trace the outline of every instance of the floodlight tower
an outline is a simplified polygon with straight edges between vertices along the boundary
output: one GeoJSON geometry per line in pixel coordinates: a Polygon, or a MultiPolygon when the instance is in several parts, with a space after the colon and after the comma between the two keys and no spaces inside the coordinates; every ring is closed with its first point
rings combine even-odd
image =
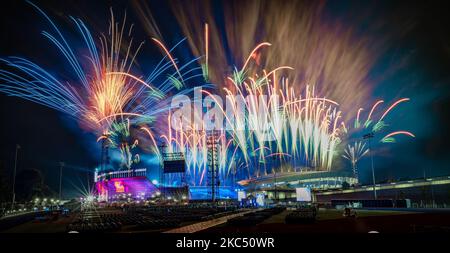
{"type": "Polygon", "coordinates": [[[374,133],[373,132],[363,135],[363,139],[367,139],[368,140],[368,144],[371,157],[371,166],[372,172],[373,188],[374,198],[376,201],[377,197],[376,186],[375,177],[374,168],[373,155],[373,151],[371,147],[371,139],[374,137],[374,133]]]}
{"type": "Polygon", "coordinates": [[[13,182],[12,189],[13,193],[11,206],[11,210],[15,209],[14,208],[15,202],[15,188],[16,174],[17,166],[18,154],[18,150],[22,147],[18,144],[16,144],[15,155],[14,171],[13,176],[13,182]]]}
{"type": "Polygon", "coordinates": [[[212,131],[208,133],[207,140],[207,146],[208,152],[207,151],[208,170],[208,185],[210,188],[211,200],[214,204],[216,202],[216,198],[219,194],[219,185],[220,185],[218,173],[219,169],[218,154],[218,149],[219,135],[217,131],[212,131]]]}
{"type": "Polygon", "coordinates": [[[59,200],[62,200],[62,178],[63,168],[65,165],[64,161],[59,163],[60,167],[60,171],[59,186],[59,200]]]}

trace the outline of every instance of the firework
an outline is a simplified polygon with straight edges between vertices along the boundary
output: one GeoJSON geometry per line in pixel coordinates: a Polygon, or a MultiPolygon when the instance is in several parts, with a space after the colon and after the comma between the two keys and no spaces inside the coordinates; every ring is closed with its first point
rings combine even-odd
{"type": "MultiPolygon", "coordinates": [[[[258,71],[262,66],[266,69],[274,69],[282,64],[293,67],[296,71],[282,72],[283,76],[289,79],[294,84],[309,84],[320,88],[322,96],[339,101],[341,110],[346,112],[369,99],[371,90],[374,86],[368,75],[377,60],[378,53],[383,52],[385,47],[384,42],[378,38],[373,38],[364,33],[358,32],[352,26],[345,26],[341,20],[334,20],[327,16],[324,11],[325,2],[277,1],[228,1],[223,6],[223,19],[217,19],[217,13],[211,1],[202,1],[198,4],[192,5],[182,1],[173,1],[171,5],[176,18],[184,34],[188,39],[189,46],[195,55],[208,55],[208,60],[203,58],[201,63],[208,66],[208,80],[219,86],[227,86],[226,78],[230,74],[224,74],[224,69],[229,71],[229,66],[238,66],[239,71],[243,66],[247,68],[246,72],[251,75],[258,71]],[[266,46],[250,55],[254,61],[246,63],[249,52],[261,41],[271,42],[270,51],[266,46]],[[204,36],[204,29],[209,32],[207,40],[204,36]],[[207,22],[207,29],[203,27],[202,22],[207,22]]],[[[146,3],[136,3],[136,9],[147,9],[146,3]]],[[[149,16],[139,15],[143,22],[150,25],[149,16]]],[[[306,88],[304,85],[295,85],[294,88],[299,92],[306,88]]],[[[349,120],[352,115],[346,114],[344,120],[349,120]]]]}
{"type": "MultiPolygon", "coordinates": [[[[232,128],[219,131],[219,148],[220,175],[222,179],[237,173],[244,177],[265,175],[273,167],[293,169],[303,166],[312,167],[318,170],[332,170],[334,158],[341,152],[340,144],[348,128],[346,123],[352,116],[347,111],[368,98],[372,87],[368,75],[376,59],[373,48],[381,48],[379,43],[356,36],[353,30],[339,25],[330,26],[323,17],[323,4],[304,5],[300,3],[256,2],[231,2],[224,6],[224,29],[220,29],[210,1],[195,6],[173,1],[173,10],[193,54],[198,55],[204,81],[213,83],[220,95],[219,99],[208,89],[201,93],[216,104],[224,100],[226,104],[215,108],[221,112],[220,118],[232,128]],[[236,94],[245,97],[244,106],[247,110],[243,115],[237,107],[236,94]],[[260,101],[260,95],[265,95],[268,99],[260,101]],[[238,125],[246,125],[242,130],[238,125]],[[231,114],[226,111],[231,107],[231,114]]],[[[172,115],[166,115],[169,128],[161,130],[159,136],[168,146],[168,152],[184,152],[187,160],[189,178],[193,184],[204,184],[207,167],[207,127],[203,124],[193,124],[177,130],[172,129],[172,115]]],[[[135,6],[150,36],[162,38],[146,4],[134,2],[135,6]]],[[[361,122],[362,109],[358,114],[358,128],[364,124],[371,126],[371,122],[361,122]]],[[[192,118],[201,117],[196,110],[192,118]]],[[[157,134],[148,132],[149,136],[158,138],[157,134]]],[[[376,127],[384,127],[382,120],[376,127]]]]}
{"type": "Polygon", "coordinates": [[[130,169],[132,165],[140,162],[140,156],[135,151],[139,143],[138,139],[134,138],[131,134],[130,124],[130,120],[126,118],[126,121],[122,122],[117,122],[113,123],[110,127],[110,132],[108,132],[103,135],[97,141],[102,140],[100,139],[106,138],[109,142],[113,148],[117,148],[120,151],[122,164],[120,166],[130,169]]]}
{"type": "MultiPolygon", "coordinates": [[[[364,134],[371,133],[375,136],[375,133],[380,133],[388,127],[388,124],[384,121],[387,115],[396,107],[403,102],[409,101],[409,98],[401,98],[392,103],[381,115],[378,120],[373,120],[376,109],[380,107],[384,102],[383,100],[377,100],[371,108],[365,121],[361,121],[362,112],[364,112],[364,108],[359,108],[358,110],[353,124],[354,128],[349,128],[342,124],[341,128],[345,134],[342,138],[348,143],[344,150],[343,157],[351,162],[352,167],[355,177],[358,177],[357,168],[357,162],[370,151],[362,142],[353,139],[361,139],[364,134]]],[[[382,143],[394,143],[396,139],[392,136],[400,135],[404,135],[412,137],[416,137],[411,132],[405,131],[397,131],[387,134],[378,141],[382,143]]]]}
{"type": "MultiPolygon", "coordinates": [[[[145,79],[132,73],[136,57],[143,43],[133,47],[132,26],[126,27],[126,14],[121,22],[116,21],[114,14],[111,9],[111,18],[107,34],[101,34],[96,45],[92,34],[88,29],[84,22],[79,19],[70,17],[84,43],[84,50],[87,54],[80,55],[76,53],[71,41],[67,40],[58,26],[47,14],[34,4],[30,3],[50,24],[51,32],[43,31],[42,35],[54,45],[70,67],[76,79],[63,81],[32,61],[19,57],[10,57],[0,59],[6,68],[0,70],[0,92],[32,101],[62,112],[75,118],[83,128],[99,136],[99,140],[123,136],[128,125],[133,124],[146,125],[154,121],[158,115],[169,109],[167,96],[173,89],[180,89],[183,85],[184,80],[188,80],[202,74],[195,74],[195,69],[188,69],[189,65],[196,61],[196,58],[178,68],[177,59],[173,58],[170,53],[181,41],[169,50],[156,39],[156,44],[164,49],[166,55],[145,79]],[[170,70],[171,65],[165,62],[165,57],[169,57],[176,71],[177,77],[170,72],[158,86],[151,84],[170,70]]],[[[122,146],[118,142],[116,146],[121,152],[124,165],[129,168],[136,158],[130,156],[134,144],[122,146]]]]}
{"type": "MultiPolygon", "coordinates": [[[[384,111],[382,115],[377,121],[373,121],[372,116],[376,109],[385,101],[379,100],[372,106],[366,119],[362,125],[362,121],[360,120],[361,114],[364,110],[364,108],[359,108],[353,124],[352,133],[347,134],[351,135],[355,132],[362,130],[375,133],[383,130],[388,126],[384,120],[387,115],[396,107],[401,103],[411,100],[408,98],[401,98],[393,103],[384,111]]],[[[343,124],[342,129],[347,133],[349,128],[344,125],[343,124]]],[[[400,133],[404,133],[404,131],[400,131],[400,133]]],[[[409,136],[414,137],[413,134],[409,136]]],[[[385,138],[391,137],[390,135],[385,138]]]]}
{"type": "Polygon", "coordinates": [[[346,159],[349,160],[352,166],[353,173],[356,179],[357,177],[358,179],[358,173],[357,164],[359,160],[369,152],[369,150],[365,147],[365,143],[363,143],[356,141],[351,145],[347,145],[347,148],[343,151],[346,153],[342,156],[346,159]]]}
{"type": "MultiPolygon", "coordinates": [[[[378,120],[373,120],[375,111],[384,101],[379,99],[368,112],[367,118],[363,121],[364,108],[359,108],[352,128],[346,126],[340,106],[336,101],[316,95],[315,87],[306,85],[303,93],[295,91],[302,85],[293,82],[281,72],[295,69],[290,66],[279,66],[268,72],[263,68],[258,71],[255,67],[262,49],[272,46],[268,41],[257,44],[249,54],[241,68],[235,67],[231,75],[226,77],[226,86],[215,85],[226,97],[227,110],[231,105],[231,115],[224,107],[218,97],[207,91],[202,91],[207,98],[214,101],[222,119],[232,127],[219,131],[219,174],[224,181],[230,175],[235,176],[238,163],[240,168],[246,170],[243,174],[249,177],[266,175],[268,170],[285,169],[294,170],[299,166],[313,167],[317,170],[331,170],[337,153],[344,152],[344,157],[351,161],[355,176],[357,176],[357,161],[369,152],[363,143],[356,141],[341,150],[339,145],[344,137],[346,143],[352,139],[345,136],[351,128],[353,132],[362,129],[374,132],[381,132],[387,125],[383,119],[398,105],[409,100],[408,98],[399,99],[389,106],[378,120]],[[246,110],[244,114],[238,112],[236,96],[241,94],[246,110]],[[260,96],[266,96],[266,100],[260,100],[260,96]]],[[[177,130],[173,125],[161,136],[168,145],[170,152],[183,152],[187,160],[188,172],[193,184],[204,184],[207,167],[208,152],[207,145],[208,130],[204,123],[199,125],[193,124],[177,130]]],[[[380,142],[394,142],[393,135],[404,134],[414,137],[410,132],[398,131],[385,136],[380,142]]],[[[203,66],[203,73],[209,73],[211,67],[206,60],[203,66]]],[[[209,40],[208,27],[205,24],[205,41],[209,40]]],[[[205,42],[205,57],[208,57],[209,44],[205,42]]],[[[169,115],[167,121],[172,122],[169,115]]],[[[200,117],[194,113],[194,118],[200,117]]]]}
{"type": "MultiPolygon", "coordinates": [[[[338,103],[332,100],[317,96],[313,87],[306,87],[305,94],[300,94],[294,90],[288,78],[282,78],[280,83],[276,76],[276,72],[288,69],[293,70],[288,66],[282,66],[270,71],[263,70],[258,74],[249,75],[247,69],[254,54],[264,47],[269,47],[270,43],[265,42],[259,44],[251,51],[242,68],[236,69],[232,76],[227,78],[232,85],[228,88],[223,86],[223,91],[226,96],[226,105],[232,108],[227,111],[210,91],[202,90],[206,98],[214,101],[219,111],[220,117],[229,128],[220,130],[218,144],[220,148],[218,156],[220,176],[226,181],[227,177],[235,174],[236,166],[246,169],[247,176],[258,176],[267,174],[268,164],[275,160],[295,166],[309,166],[319,169],[327,170],[331,169],[337,146],[340,142],[341,113],[338,109],[338,103]],[[242,101],[246,110],[244,114],[238,111],[236,97],[240,95],[246,98],[242,101]],[[265,101],[259,98],[266,96],[265,101]]],[[[161,137],[168,145],[168,152],[183,152],[187,160],[188,172],[193,184],[204,184],[207,167],[208,148],[207,147],[208,129],[204,121],[201,125],[192,124],[180,129],[175,126],[171,125],[161,137]]],[[[172,124],[171,114],[166,121],[172,124]]],[[[194,115],[194,118],[202,116],[194,115]]]]}
{"type": "MultiPolygon", "coordinates": [[[[207,23],[194,25],[202,15],[195,15],[196,10],[173,6],[192,51],[197,57],[182,65],[172,52],[184,39],[170,48],[166,45],[152,19],[146,19],[151,40],[165,55],[148,76],[137,75],[135,69],[136,56],[143,45],[133,46],[132,27],[126,27],[126,15],[122,22],[117,22],[112,11],[109,32],[100,36],[96,45],[90,31],[80,19],[71,18],[83,42],[88,55],[79,55],[54,22],[40,9],[32,4],[50,24],[52,31],[42,33],[61,53],[76,79],[63,81],[40,66],[24,58],[14,57],[0,59],[9,69],[0,69],[0,91],[12,96],[17,96],[50,107],[74,117],[85,128],[99,136],[97,141],[103,141],[120,151],[122,166],[129,169],[140,161],[136,148],[148,149],[161,160],[163,156],[157,145],[162,141],[168,149],[164,152],[182,152],[186,160],[188,177],[192,185],[205,185],[208,160],[208,138],[212,135],[207,122],[214,111],[219,121],[228,127],[217,129],[219,174],[225,184],[230,176],[257,177],[279,170],[294,171],[305,167],[326,171],[333,170],[335,159],[341,155],[351,162],[353,171],[357,175],[357,161],[368,152],[363,143],[352,140],[352,136],[362,131],[375,133],[383,131],[388,126],[385,121],[392,110],[409,98],[403,98],[394,102],[377,118],[384,101],[379,99],[369,110],[358,108],[354,121],[349,121],[349,109],[367,99],[371,88],[368,74],[375,59],[365,40],[355,36],[352,29],[330,28],[321,17],[321,4],[306,8],[307,14],[294,12],[304,9],[274,2],[253,2],[245,7],[225,10],[225,39],[221,38],[208,4],[202,5],[207,23]],[[170,109],[172,95],[185,95],[196,90],[201,87],[200,97],[205,96],[205,102],[193,101],[194,113],[183,117],[207,120],[178,126],[170,109]],[[195,80],[201,77],[205,84],[189,87],[189,80],[195,80]],[[256,32],[261,24],[266,34],[260,35],[256,32]],[[204,116],[203,106],[212,107],[204,116]],[[242,20],[240,27],[233,23],[236,19],[242,20]],[[227,52],[223,39],[232,52],[227,52]],[[190,68],[197,62],[201,67],[190,68]],[[199,102],[201,109],[194,109],[199,102]],[[221,95],[213,95],[216,90],[221,95]],[[236,61],[229,63],[231,57],[236,61]],[[264,15],[259,15],[264,8],[264,15]]],[[[384,136],[380,141],[384,143],[395,142],[394,136],[403,135],[414,137],[409,131],[395,131],[384,136]]]]}
{"type": "Polygon", "coordinates": [[[385,136],[381,139],[381,142],[386,143],[391,143],[395,142],[395,138],[394,140],[393,136],[398,135],[404,135],[412,137],[415,137],[415,135],[410,132],[406,131],[397,131],[390,133],[385,136]]]}
{"type": "Polygon", "coordinates": [[[44,17],[51,25],[53,33],[45,31],[41,33],[55,46],[64,57],[76,76],[77,81],[61,81],[40,66],[24,58],[10,57],[1,61],[15,70],[13,72],[1,70],[0,74],[1,84],[0,91],[12,96],[17,96],[55,109],[72,116],[80,121],[81,125],[87,129],[99,134],[107,130],[118,116],[139,116],[143,115],[134,110],[132,104],[133,98],[140,83],[129,73],[135,56],[142,44],[138,46],[136,50],[132,51],[132,42],[128,46],[123,44],[125,29],[125,17],[122,25],[116,22],[112,11],[108,36],[102,35],[99,39],[101,46],[97,47],[90,32],[82,21],[71,17],[88,50],[88,55],[77,56],[68,41],[54,22],[38,7],[31,3],[44,17]],[[126,50],[124,57],[120,51],[125,45],[126,50]],[[80,60],[87,57],[87,65],[80,60]],[[127,73],[127,75],[120,75],[114,73],[127,73]],[[132,108],[128,111],[124,111],[128,108],[132,108]]]}
{"type": "MultiPolygon", "coordinates": [[[[134,61],[143,43],[133,48],[132,30],[132,26],[126,27],[126,15],[121,23],[116,21],[112,10],[109,29],[107,35],[103,34],[99,37],[99,47],[95,44],[92,34],[81,20],[71,17],[83,41],[88,53],[87,55],[76,55],[74,49],[58,27],[39,7],[30,3],[50,24],[52,32],[45,31],[41,33],[58,49],[77,78],[73,81],[62,81],[35,63],[20,57],[12,57],[0,59],[10,70],[0,69],[0,91],[12,96],[17,96],[52,108],[72,116],[79,121],[83,127],[99,135],[108,130],[111,125],[117,120],[122,121],[126,118],[134,118],[139,117],[141,121],[150,122],[155,118],[153,116],[165,109],[154,105],[161,101],[170,90],[181,87],[165,79],[160,86],[156,87],[151,84],[157,77],[169,69],[170,65],[163,63],[163,59],[145,80],[131,73],[134,61]],[[125,41],[131,41],[128,45],[125,41]]],[[[180,69],[176,68],[179,78],[183,79],[180,69]]],[[[175,59],[171,58],[172,61],[175,65],[175,59]]],[[[169,56],[170,52],[166,49],[169,56]]]]}

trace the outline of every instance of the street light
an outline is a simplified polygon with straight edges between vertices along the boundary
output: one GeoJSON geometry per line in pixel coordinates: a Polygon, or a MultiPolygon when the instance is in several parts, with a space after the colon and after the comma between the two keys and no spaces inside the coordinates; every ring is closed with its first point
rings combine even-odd
{"type": "Polygon", "coordinates": [[[60,180],[59,185],[59,199],[62,199],[62,170],[65,164],[63,163],[65,162],[60,162],[60,178],[59,182],[60,180]]]}
{"type": "Polygon", "coordinates": [[[16,144],[15,159],[14,169],[13,180],[13,185],[12,187],[13,195],[11,209],[15,208],[14,207],[15,201],[15,186],[16,174],[17,166],[18,150],[21,148],[19,144],[16,144]]]}
{"type": "Polygon", "coordinates": [[[273,156],[272,161],[272,168],[274,172],[274,196],[275,194],[274,198],[277,204],[278,204],[278,200],[277,187],[277,174],[275,166],[275,156],[273,156]]]}
{"type": "Polygon", "coordinates": [[[371,139],[374,137],[374,133],[373,132],[363,135],[363,139],[367,139],[368,140],[368,144],[371,157],[371,167],[372,171],[373,189],[375,201],[377,198],[376,186],[375,179],[374,167],[373,156],[373,152],[371,146],[371,139]]]}

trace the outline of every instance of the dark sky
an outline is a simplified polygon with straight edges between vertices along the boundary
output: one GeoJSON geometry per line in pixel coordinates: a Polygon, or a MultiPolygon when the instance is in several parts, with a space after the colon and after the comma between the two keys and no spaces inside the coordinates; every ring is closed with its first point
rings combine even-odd
{"type": "MultiPolygon", "coordinates": [[[[355,13],[369,12],[370,19],[364,21],[383,20],[391,24],[392,30],[398,34],[405,30],[403,24],[413,24],[412,28],[402,34],[393,38],[387,51],[381,58],[374,69],[372,75],[376,76],[378,72],[389,68],[389,62],[394,57],[409,56],[407,66],[397,71],[381,81],[374,91],[374,97],[381,97],[387,101],[391,101],[399,96],[409,97],[415,102],[399,108],[391,122],[392,129],[408,129],[414,132],[417,137],[413,142],[399,142],[387,147],[380,147],[380,158],[374,159],[380,180],[391,178],[419,177],[425,172],[436,176],[450,174],[450,123],[449,119],[450,107],[449,77],[450,73],[450,9],[444,2],[388,1],[330,1],[326,6],[331,15],[350,17],[355,13]]],[[[13,168],[15,144],[21,144],[18,169],[37,168],[44,173],[46,182],[53,190],[58,190],[58,161],[64,161],[69,167],[65,170],[67,191],[74,192],[71,183],[79,184],[81,179],[86,185],[86,172],[96,166],[100,154],[89,146],[96,142],[94,136],[79,129],[76,121],[53,110],[18,98],[10,97],[0,94],[0,115],[1,119],[0,132],[1,147],[0,160],[5,164],[10,177],[13,168]]],[[[48,28],[48,24],[24,1],[13,1],[2,4],[0,19],[2,38],[0,42],[0,57],[13,55],[24,56],[56,72],[68,73],[58,62],[62,59],[54,49],[49,49],[49,44],[39,33],[48,28]]],[[[136,25],[136,40],[144,40],[145,34],[128,1],[38,1],[36,3],[48,14],[57,20],[61,27],[67,27],[68,36],[75,36],[66,16],[71,15],[82,18],[94,32],[106,26],[109,19],[109,6],[116,11],[126,10],[130,21],[136,25]]],[[[150,5],[165,38],[173,38],[175,42],[182,37],[166,3],[162,1],[153,1],[150,5]]],[[[368,179],[368,158],[361,161],[360,168],[363,181],[368,179]]],[[[152,58],[152,54],[160,54],[157,50],[145,47],[142,58],[152,58]]],[[[348,22],[354,21],[348,17],[348,22]]]]}

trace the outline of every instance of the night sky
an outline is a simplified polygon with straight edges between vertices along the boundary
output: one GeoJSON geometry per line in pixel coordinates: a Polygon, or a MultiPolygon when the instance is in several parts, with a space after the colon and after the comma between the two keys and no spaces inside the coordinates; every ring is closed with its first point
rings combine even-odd
{"type": "MultiPolygon", "coordinates": [[[[394,35],[386,35],[389,47],[380,57],[370,74],[378,82],[372,94],[374,99],[381,98],[388,102],[403,97],[409,97],[412,101],[396,109],[389,121],[391,129],[407,129],[416,135],[416,139],[399,138],[398,143],[381,145],[374,161],[379,181],[390,179],[418,178],[425,174],[435,176],[450,175],[450,117],[450,18],[448,6],[441,2],[387,1],[329,1],[325,8],[330,15],[340,17],[350,26],[356,22],[385,22],[389,24],[389,33],[394,35]],[[404,60],[404,64],[395,68],[391,63],[404,60]],[[365,16],[362,20],[354,16],[365,16]]],[[[54,191],[58,190],[59,160],[66,163],[64,186],[69,197],[76,192],[71,184],[87,184],[86,179],[99,161],[100,153],[93,134],[82,131],[75,120],[52,109],[18,98],[6,96],[0,93],[0,116],[2,120],[0,131],[1,148],[0,159],[5,166],[7,176],[11,179],[16,142],[20,145],[18,169],[35,168],[43,172],[46,182],[54,191]]],[[[60,54],[39,34],[43,30],[48,30],[48,25],[36,11],[24,1],[13,1],[2,4],[0,19],[2,35],[0,50],[0,57],[13,55],[26,57],[56,73],[67,73],[60,54]]],[[[38,5],[49,15],[57,21],[69,37],[76,35],[67,17],[71,15],[83,19],[90,27],[91,31],[95,32],[108,25],[110,6],[116,12],[126,11],[129,23],[135,23],[135,41],[148,40],[131,2],[123,1],[53,1],[36,1],[38,5]]],[[[149,5],[166,42],[170,44],[180,40],[183,36],[167,3],[160,1],[151,1],[149,5]]],[[[160,52],[147,41],[137,60],[139,65],[153,64],[152,59],[160,60],[160,52]]],[[[369,159],[363,159],[359,165],[363,182],[369,182],[369,159]]],[[[223,3],[216,2],[218,12],[223,3]]],[[[365,27],[358,23],[358,27],[365,27]]]]}

